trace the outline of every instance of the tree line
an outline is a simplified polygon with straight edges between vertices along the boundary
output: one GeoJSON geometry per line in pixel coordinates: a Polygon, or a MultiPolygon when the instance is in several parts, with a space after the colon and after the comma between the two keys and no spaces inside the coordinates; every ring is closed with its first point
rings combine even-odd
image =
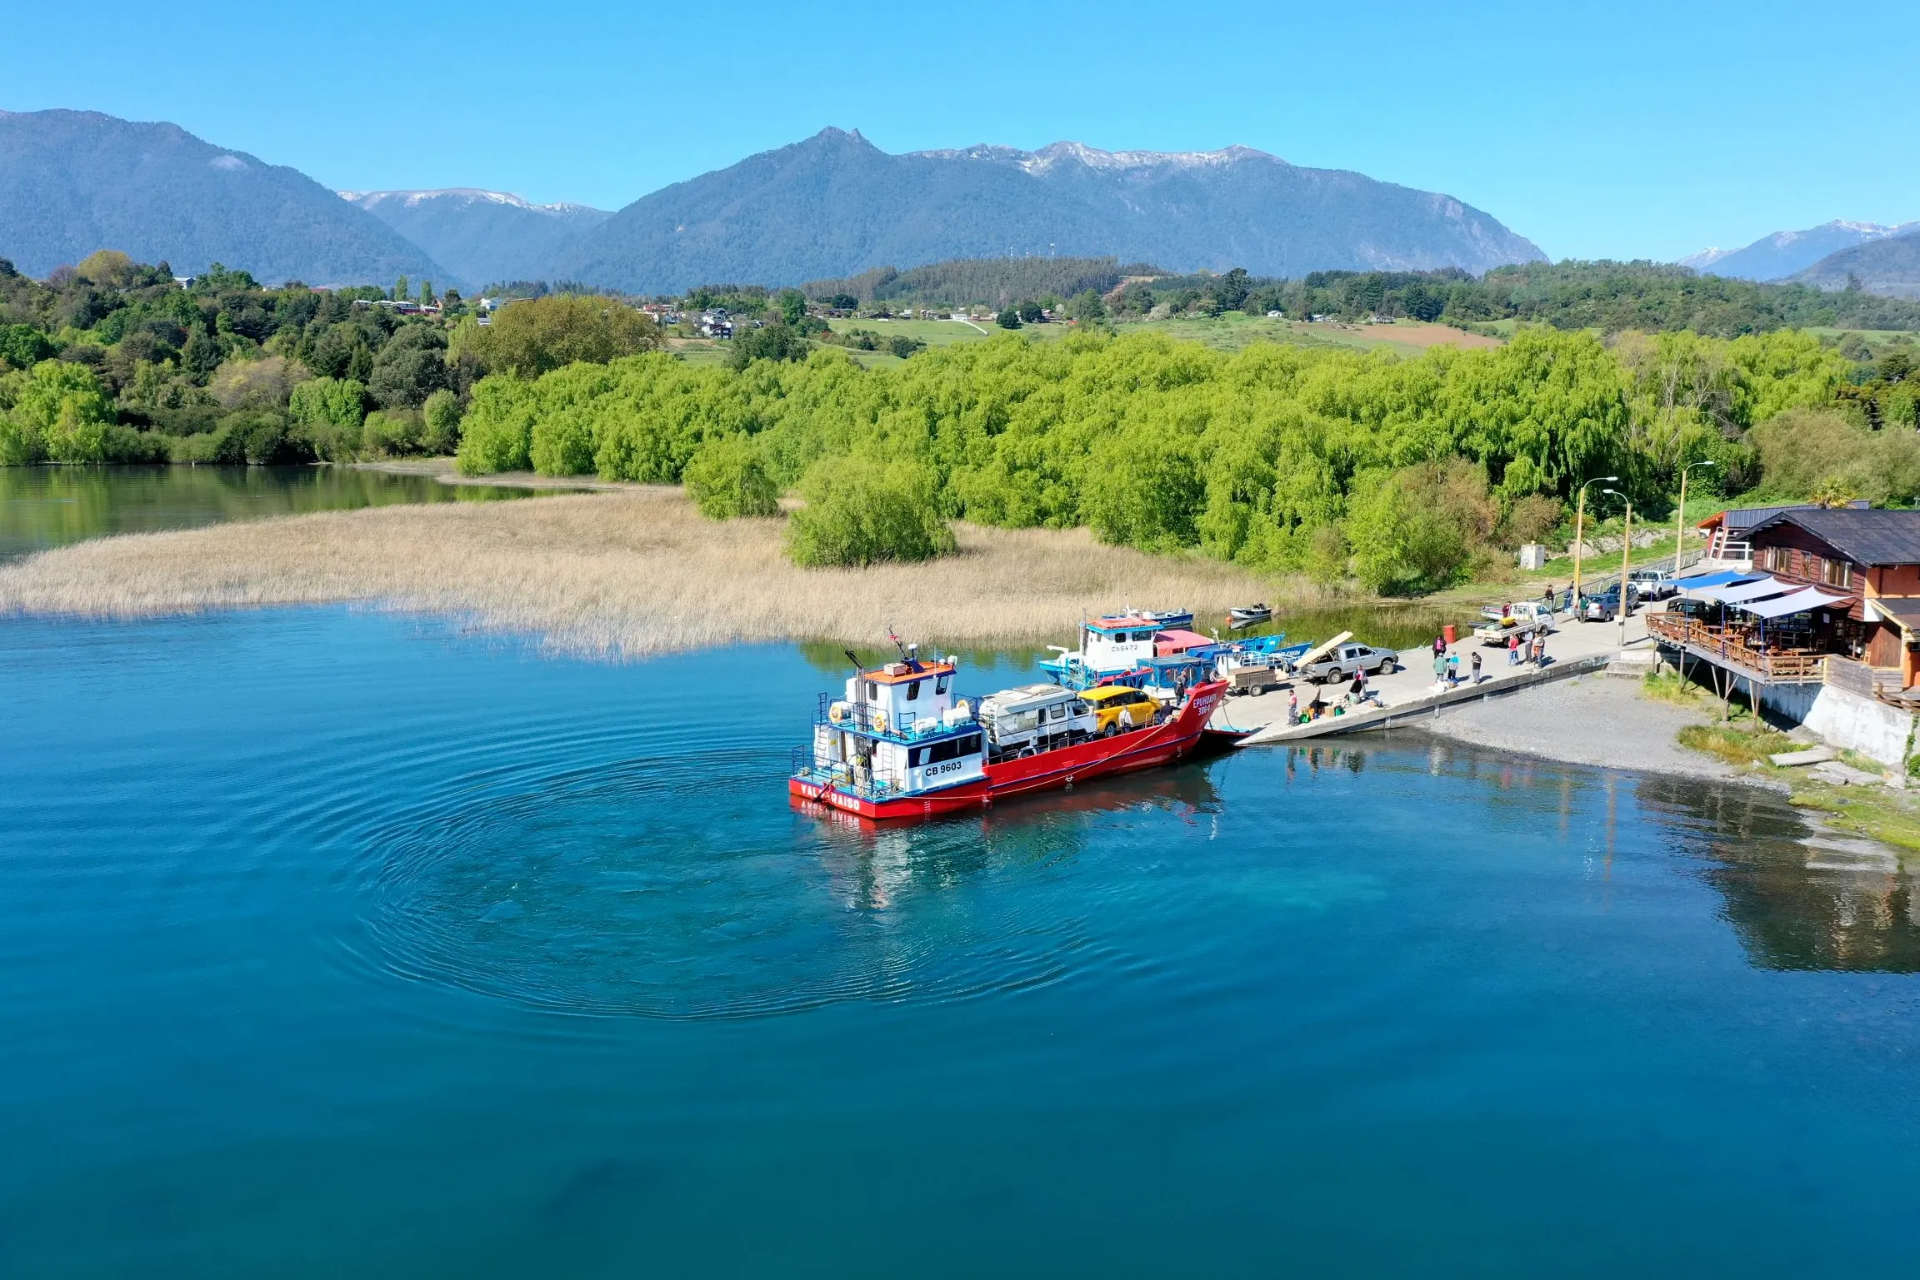
{"type": "Polygon", "coordinates": [[[1528,328],[1497,350],[1434,349],[1418,358],[1258,343],[1232,356],[1149,332],[1118,337],[1091,327],[1054,342],[1014,334],[928,351],[900,367],[863,369],[837,351],[817,350],[800,362],[754,361],[742,369],[694,368],[658,352],[529,378],[493,375],[475,385],[458,457],[469,474],[518,469],[687,486],[712,515],[771,514],[777,492],[795,488],[810,501],[794,532],[796,556],[808,562],[862,562],[937,553],[950,518],[1004,526],[1090,527],[1102,540],[1155,552],[1192,551],[1271,572],[1304,572],[1332,581],[1352,576],[1375,591],[1418,592],[1446,585],[1501,548],[1563,532],[1566,497],[1587,477],[1613,474],[1645,515],[1665,515],[1680,466],[1712,459],[1709,486],[1766,492],[1770,476],[1793,488],[1872,488],[1861,496],[1908,503],[1920,496],[1920,433],[1871,429],[1842,399],[1855,365],[1816,337],[1787,331],[1722,340],[1687,333],[1631,334],[1609,343],[1590,333],[1528,328]]]}
{"type": "Polygon", "coordinates": [[[39,282],[0,260],[0,465],[39,462],[289,462],[452,451],[472,385],[494,370],[532,377],[581,360],[602,362],[659,345],[651,320],[620,303],[568,295],[517,303],[483,326],[471,305],[451,289],[437,295],[430,281],[324,291],[297,284],[266,290],[245,273],[217,267],[186,283],[175,279],[166,264],[136,265],[124,254],[104,250],[39,282]]]}

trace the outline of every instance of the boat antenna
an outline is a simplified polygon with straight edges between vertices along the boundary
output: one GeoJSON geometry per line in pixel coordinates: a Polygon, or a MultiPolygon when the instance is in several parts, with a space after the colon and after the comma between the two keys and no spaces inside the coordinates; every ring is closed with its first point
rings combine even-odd
{"type": "Polygon", "coordinates": [[[906,646],[895,633],[893,628],[889,625],[887,633],[888,639],[895,644],[901,659],[904,662],[909,660],[906,646]]]}

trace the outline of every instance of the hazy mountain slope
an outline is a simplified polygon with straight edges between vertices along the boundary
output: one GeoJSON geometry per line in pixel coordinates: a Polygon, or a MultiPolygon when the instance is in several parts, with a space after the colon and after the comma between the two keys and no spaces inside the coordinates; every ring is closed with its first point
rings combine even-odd
{"type": "Polygon", "coordinates": [[[374,215],[453,273],[448,281],[472,290],[494,282],[543,277],[561,250],[573,239],[610,218],[609,212],[573,204],[536,205],[510,194],[471,189],[419,191],[341,192],[342,197],[374,215]]]}
{"type": "Polygon", "coordinates": [[[1173,270],[1243,266],[1258,274],[1295,275],[1318,269],[1463,267],[1472,270],[1543,257],[1536,247],[1488,215],[1443,195],[1410,190],[1347,172],[1301,168],[1248,148],[1189,154],[1107,153],[1065,142],[1031,153],[996,147],[889,155],[855,134],[829,128],[812,138],[651,194],[631,204],[562,252],[549,273],[640,292],[674,291],[705,282],[790,283],[957,258],[1050,253],[1152,261],[1173,270]]]}
{"type": "Polygon", "coordinates": [[[1811,229],[1773,233],[1737,250],[1710,249],[1680,260],[1680,264],[1706,273],[1765,282],[1783,280],[1815,264],[1830,254],[1900,233],[1914,226],[1890,227],[1877,224],[1837,220],[1811,229]]]}
{"type": "Polygon", "coordinates": [[[1920,297],[1920,224],[1906,224],[1901,234],[1878,239],[1834,252],[1792,278],[1826,290],[1846,288],[1850,276],[1857,278],[1867,292],[1898,297],[1920,297]]]}
{"type": "Polygon", "coordinates": [[[0,257],[10,258],[21,271],[38,276],[104,247],[125,251],[137,261],[166,261],[180,274],[197,273],[214,261],[249,271],[265,283],[297,278],[311,284],[390,283],[401,273],[421,277],[442,274],[429,256],[377,219],[291,168],[269,165],[250,155],[222,150],[169,123],[134,123],[97,113],[53,110],[28,113],[0,112],[0,257]]]}

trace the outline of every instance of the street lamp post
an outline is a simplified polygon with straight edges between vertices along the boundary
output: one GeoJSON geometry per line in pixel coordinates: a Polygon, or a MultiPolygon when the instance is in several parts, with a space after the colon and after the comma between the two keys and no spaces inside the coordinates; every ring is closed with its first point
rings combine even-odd
{"type": "Polygon", "coordinates": [[[1685,509],[1688,475],[1691,470],[1698,467],[1717,467],[1717,462],[1709,459],[1684,466],[1681,473],[1682,477],[1678,511],[1676,517],[1676,543],[1673,574],[1676,579],[1680,576],[1684,534],[1685,509]]]}
{"type": "Polygon", "coordinates": [[[1577,492],[1576,533],[1574,544],[1574,571],[1571,592],[1571,602],[1576,620],[1585,621],[1581,609],[1581,574],[1584,521],[1584,496],[1586,487],[1597,482],[1618,482],[1618,476],[1593,477],[1580,485],[1577,492]]]}
{"type": "Polygon", "coordinates": [[[1618,591],[1619,603],[1617,613],[1620,644],[1624,647],[1626,640],[1626,624],[1630,607],[1629,588],[1631,540],[1631,502],[1622,492],[1608,488],[1602,492],[1623,497],[1626,507],[1623,533],[1622,560],[1618,591]]]}

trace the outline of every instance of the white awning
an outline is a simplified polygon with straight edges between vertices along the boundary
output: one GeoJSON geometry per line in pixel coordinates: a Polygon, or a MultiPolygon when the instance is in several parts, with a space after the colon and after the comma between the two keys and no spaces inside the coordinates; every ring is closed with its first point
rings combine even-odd
{"type": "Polygon", "coordinates": [[[1754,601],[1737,606],[1743,610],[1763,618],[1775,618],[1816,609],[1829,607],[1844,602],[1848,597],[1829,596],[1814,588],[1808,587],[1791,594],[1754,601]]]}
{"type": "Polygon", "coordinates": [[[1783,594],[1794,589],[1793,585],[1770,577],[1766,577],[1756,581],[1746,582],[1724,587],[1707,589],[1697,593],[1698,598],[1711,602],[1734,604],[1783,594]]]}

